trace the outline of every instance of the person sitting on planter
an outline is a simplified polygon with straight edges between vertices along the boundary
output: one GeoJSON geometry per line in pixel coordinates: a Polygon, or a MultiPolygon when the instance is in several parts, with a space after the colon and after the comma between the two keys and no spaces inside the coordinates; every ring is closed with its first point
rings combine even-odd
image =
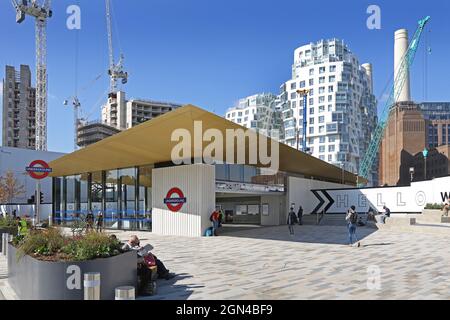
{"type": "MultiPolygon", "coordinates": [[[[159,278],[163,278],[167,280],[168,280],[174,277],[165,266],[157,257],[150,252],[148,252],[148,254],[152,254],[156,263],[158,276],[159,278]]],[[[128,241],[122,246],[122,250],[126,251],[133,250],[139,251],[145,249],[145,247],[140,246],[140,242],[139,238],[135,235],[132,235],[128,241]]],[[[139,259],[138,263],[143,261],[139,259]]]]}

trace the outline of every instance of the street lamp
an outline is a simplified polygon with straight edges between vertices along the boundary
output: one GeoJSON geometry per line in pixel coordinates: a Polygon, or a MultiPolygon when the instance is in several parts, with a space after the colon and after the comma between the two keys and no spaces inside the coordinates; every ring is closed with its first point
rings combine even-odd
{"type": "Polygon", "coordinates": [[[428,179],[427,178],[427,171],[426,167],[427,161],[426,161],[428,153],[427,147],[426,149],[425,147],[423,151],[422,152],[422,153],[424,157],[424,180],[428,179]]]}

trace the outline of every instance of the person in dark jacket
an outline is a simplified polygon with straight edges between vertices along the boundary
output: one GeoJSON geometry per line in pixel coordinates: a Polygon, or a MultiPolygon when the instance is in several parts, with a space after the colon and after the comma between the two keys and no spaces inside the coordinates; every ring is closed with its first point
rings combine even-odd
{"type": "Polygon", "coordinates": [[[298,220],[298,224],[301,225],[302,225],[302,222],[303,210],[302,206],[300,206],[297,213],[298,220]]]}
{"type": "Polygon", "coordinates": [[[288,215],[287,222],[289,229],[290,235],[294,235],[294,227],[293,227],[296,222],[297,222],[297,218],[293,207],[291,207],[289,212],[288,215]]]}

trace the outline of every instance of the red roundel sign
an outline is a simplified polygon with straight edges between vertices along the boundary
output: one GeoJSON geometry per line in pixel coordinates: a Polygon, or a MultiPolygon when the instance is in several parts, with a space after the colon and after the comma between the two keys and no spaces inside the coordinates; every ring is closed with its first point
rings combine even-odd
{"type": "Polygon", "coordinates": [[[185,202],[186,204],[186,198],[181,190],[182,189],[180,189],[176,187],[172,187],[168,192],[165,198],[164,199],[164,203],[166,204],[170,211],[174,212],[178,212],[182,207],[185,202]]]}
{"type": "Polygon", "coordinates": [[[52,170],[46,162],[42,160],[33,160],[27,168],[26,166],[26,170],[32,178],[37,179],[42,179],[48,176],[51,171],[52,173],[52,170]]]}

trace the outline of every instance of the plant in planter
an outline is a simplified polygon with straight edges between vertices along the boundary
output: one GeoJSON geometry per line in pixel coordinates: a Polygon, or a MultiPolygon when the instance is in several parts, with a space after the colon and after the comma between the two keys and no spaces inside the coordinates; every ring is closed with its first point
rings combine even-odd
{"type": "Polygon", "coordinates": [[[425,207],[425,209],[427,209],[442,210],[443,206],[442,204],[434,203],[427,203],[425,207]]]}
{"type": "Polygon", "coordinates": [[[48,228],[43,230],[31,230],[30,234],[24,237],[17,236],[13,239],[13,243],[18,249],[17,254],[19,259],[25,255],[29,255],[40,260],[55,261],[81,261],[114,256],[120,254],[120,243],[117,239],[113,239],[106,235],[101,233],[89,232],[84,235],[68,236],[64,235],[59,228],[48,228]]]}

